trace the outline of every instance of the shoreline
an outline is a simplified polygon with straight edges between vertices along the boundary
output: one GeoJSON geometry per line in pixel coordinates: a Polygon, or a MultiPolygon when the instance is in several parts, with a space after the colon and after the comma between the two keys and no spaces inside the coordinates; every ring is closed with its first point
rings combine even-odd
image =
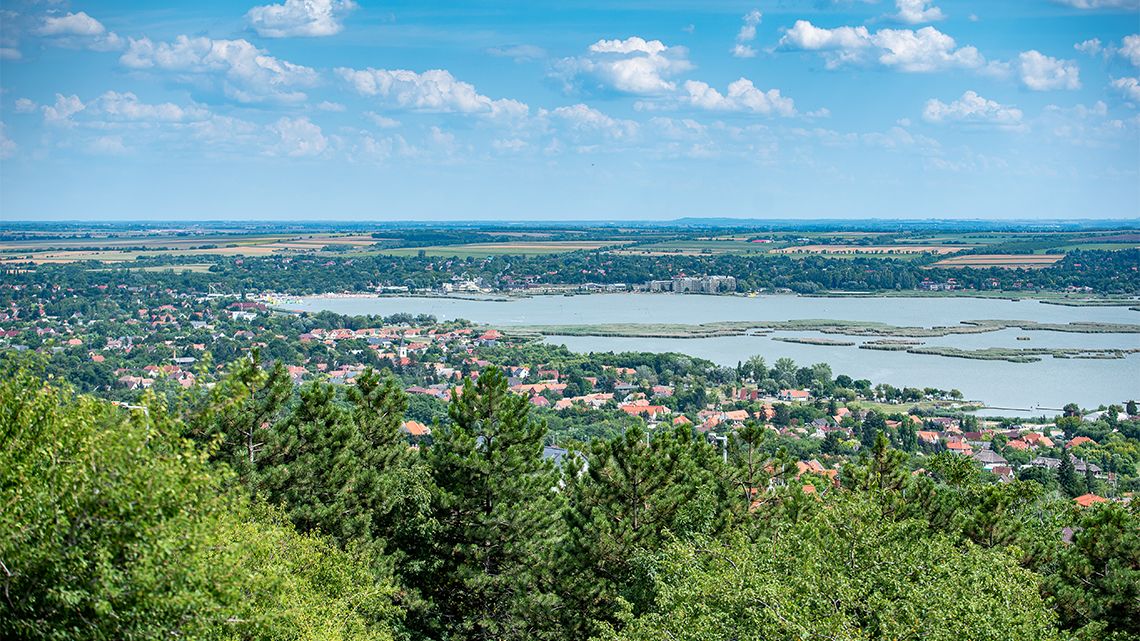
{"type": "Polygon", "coordinates": [[[967,298],[985,300],[1003,300],[1012,302],[1033,301],[1043,304],[1071,307],[1124,307],[1134,311],[1140,311],[1140,298],[1071,297],[1062,292],[1037,292],[1015,295],[1010,292],[996,292],[992,295],[979,291],[946,292],[942,291],[932,292],[921,290],[894,290],[878,292],[838,292],[816,293],[776,292],[691,293],[681,294],[670,292],[630,291],[599,291],[531,292],[521,290],[517,291],[475,293],[415,292],[331,292],[299,295],[274,292],[259,293],[255,298],[276,297],[294,299],[308,299],[325,298],[338,299],[435,298],[492,302],[509,302],[537,297],[566,297],[635,294],[659,296],[705,296],[742,298],[791,297],[832,299],[873,298],[967,298]]]}

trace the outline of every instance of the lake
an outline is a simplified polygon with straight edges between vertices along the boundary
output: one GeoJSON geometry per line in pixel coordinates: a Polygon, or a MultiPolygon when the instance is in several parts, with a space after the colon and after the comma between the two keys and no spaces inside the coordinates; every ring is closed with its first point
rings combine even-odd
{"type": "MultiPolygon", "coordinates": [[[[1029,320],[1047,323],[1091,322],[1140,324],[1140,313],[1121,307],[1070,307],[1025,300],[1017,301],[969,298],[826,298],[773,295],[751,297],[654,294],[598,294],[577,296],[542,296],[507,300],[410,297],[308,297],[286,307],[300,311],[327,310],[344,314],[431,314],[441,319],[462,318],[492,326],[627,323],[702,323],[720,321],[820,319],[881,322],[901,326],[947,326],[970,320],[1029,320]]],[[[772,336],[843,338],[839,335],[810,332],[780,332],[770,335],[685,339],[602,337],[550,337],[546,339],[579,352],[604,351],[676,351],[730,366],[759,353],[771,363],[786,356],[801,364],[828,362],[835,373],[900,386],[960,389],[966,397],[1000,408],[1058,408],[1070,401],[1089,407],[1140,397],[1140,353],[1113,360],[1057,359],[1047,356],[1035,363],[972,360],[860,349],[856,347],[804,345],[772,340],[772,336]]],[[[1027,348],[1140,348],[1140,334],[1088,334],[1008,329],[995,332],[919,339],[927,345],[978,349],[988,347],[1027,348]],[[1018,336],[1029,336],[1029,341],[1016,340],[1018,336]]]]}

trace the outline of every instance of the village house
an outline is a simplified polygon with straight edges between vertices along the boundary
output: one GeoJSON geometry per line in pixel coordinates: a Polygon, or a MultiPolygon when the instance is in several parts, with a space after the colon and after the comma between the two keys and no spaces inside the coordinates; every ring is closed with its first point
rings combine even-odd
{"type": "Polygon", "coordinates": [[[808,390],[798,389],[785,389],[779,391],[778,396],[779,400],[786,402],[805,402],[811,399],[811,395],[808,390]]]}

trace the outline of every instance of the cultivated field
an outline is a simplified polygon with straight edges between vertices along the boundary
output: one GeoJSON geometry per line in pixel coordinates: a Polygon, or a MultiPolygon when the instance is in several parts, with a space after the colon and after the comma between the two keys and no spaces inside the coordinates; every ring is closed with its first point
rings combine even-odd
{"type": "Polygon", "coordinates": [[[481,243],[384,249],[368,253],[405,256],[414,256],[422,252],[427,256],[465,258],[469,256],[480,257],[499,255],[541,255],[586,250],[594,250],[617,245],[618,241],[513,241],[497,243],[481,243]]]}
{"type": "Polygon", "coordinates": [[[767,253],[773,246],[778,247],[786,244],[751,242],[746,238],[737,238],[707,238],[672,240],[614,250],[612,253],[624,255],[662,256],[669,255],[747,254],[767,253]]]}
{"type": "Polygon", "coordinates": [[[1064,258],[1063,254],[1042,255],[1038,254],[980,254],[951,257],[941,260],[933,264],[934,267],[963,268],[987,268],[992,267],[1009,268],[1038,269],[1048,267],[1064,258]]]}
{"type": "Polygon", "coordinates": [[[875,255],[892,254],[930,254],[943,255],[955,253],[973,247],[969,246],[924,245],[880,245],[876,246],[852,245],[803,245],[771,250],[772,253],[793,254],[871,254],[875,255]]]}
{"type": "Polygon", "coordinates": [[[169,235],[114,237],[86,237],[27,240],[13,240],[0,242],[0,263],[34,262],[38,264],[95,261],[114,263],[133,261],[141,257],[214,255],[235,256],[262,256],[279,252],[316,252],[330,246],[352,249],[371,246],[380,240],[367,235],[319,234],[286,235],[278,234],[262,235],[256,234],[244,235],[234,234],[207,235],[169,235]]]}

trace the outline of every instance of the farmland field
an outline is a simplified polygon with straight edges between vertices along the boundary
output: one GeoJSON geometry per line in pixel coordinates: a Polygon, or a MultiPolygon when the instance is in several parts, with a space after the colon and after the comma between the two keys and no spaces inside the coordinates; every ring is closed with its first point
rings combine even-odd
{"type": "Polygon", "coordinates": [[[380,240],[367,235],[317,234],[284,235],[280,234],[207,234],[189,236],[181,235],[128,236],[27,239],[0,241],[0,263],[33,262],[38,264],[79,262],[92,260],[110,263],[133,261],[141,257],[218,255],[231,256],[262,256],[285,251],[320,251],[328,246],[343,247],[350,249],[372,245],[380,240]]]}
{"type": "Polygon", "coordinates": [[[541,255],[586,250],[595,250],[617,244],[617,241],[517,241],[519,242],[480,243],[436,246],[408,247],[378,250],[366,253],[402,256],[416,256],[422,251],[427,256],[452,257],[481,257],[497,255],[541,255]]]}
{"type": "Polygon", "coordinates": [[[664,241],[645,245],[615,249],[612,253],[627,255],[674,255],[747,254],[766,253],[774,247],[782,246],[786,243],[767,243],[751,242],[746,238],[732,238],[718,239],[703,238],[699,239],[685,239],[664,241]]]}
{"type": "Polygon", "coordinates": [[[932,254],[945,255],[971,248],[970,246],[922,245],[884,245],[874,246],[852,245],[806,245],[775,249],[771,253],[794,254],[862,254],[872,255],[911,254],[932,254]]]}
{"type": "Polygon", "coordinates": [[[1042,255],[1038,254],[979,254],[975,255],[956,256],[944,259],[934,263],[933,267],[951,267],[986,268],[990,267],[1036,269],[1048,267],[1064,258],[1063,254],[1042,255]]]}

